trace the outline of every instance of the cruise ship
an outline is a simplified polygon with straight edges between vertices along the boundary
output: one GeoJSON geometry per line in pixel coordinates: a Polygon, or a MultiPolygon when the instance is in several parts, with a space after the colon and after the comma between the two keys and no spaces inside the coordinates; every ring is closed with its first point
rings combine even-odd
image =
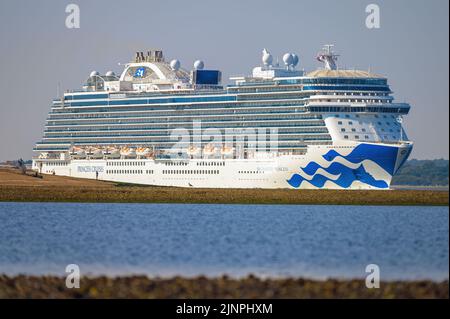
{"type": "Polygon", "coordinates": [[[268,50],[263,49],[261,64],[254,68],[251,76],[230,77],[230,85],[221,85],[221,71],[206,68],[202,60],[195,61],[190,70],[182,68],[178,59],[166,61],[161,49],[138,52],[119,76],[111,71],[101,74],[93,70],[81,90],[72,90],[53,100],[42,139],[34,146],[33,170],[41,173],[118,182],[162,186],[209,188],[281,188],[304,189],[389,189],[392,177],[407,159],[414,145],[407,137],[402,126],[402,119],[410,110],[410,104],[396,102],[386,77],[365,71],[339,68],[331,45],[326,45],[317,55],[318,69],[308,73],[300,69],[298,54],[285,53],[281,63],[276,62],[268,50]]]}

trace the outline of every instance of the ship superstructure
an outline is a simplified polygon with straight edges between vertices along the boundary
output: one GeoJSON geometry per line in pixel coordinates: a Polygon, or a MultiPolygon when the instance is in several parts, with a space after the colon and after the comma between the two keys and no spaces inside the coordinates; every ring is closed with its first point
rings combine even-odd
{"type": "Polygon", "coordinates": [[[184,70],[177,59],[166,63],[161,49],[137,53],[134,60],[126,65],[120,77],[109,71],[104,76],[93,70],[81,91],[69,91],[53,101],[42,140],[36,144],[33,168],[43,173],[143,184],[189,187],[284,188],[388,188],[392,177],[408,157],[413,147],[402,128],[402,117],[408,113],[410,108],[408,104],[395,102],[385,77],[364,71],[338,69],[336,56],[328,46],[317,55],[317,60],[324,63],[324,68],[307,73],[298,69],[299,57],[289,52],[283,56],[283,67],[273,63],[273,57],[267,50],[263,50],[262,65],[253,69],[252,75],[247,77],[233,77],[234,84],[221,86],[221,71],[205,69],[203,61],[198,60],[191,71],[184,70]]]}

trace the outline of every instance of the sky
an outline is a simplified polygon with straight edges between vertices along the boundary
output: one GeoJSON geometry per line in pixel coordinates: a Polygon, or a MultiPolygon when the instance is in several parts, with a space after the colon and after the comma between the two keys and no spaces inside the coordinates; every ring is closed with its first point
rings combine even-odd
{"type": "Polygon", "coordinates": [[[34,143],[40,140],[52,98],[64,90],[81,88],[92,69],[104,73],[109,70],[119,73],[123,70],[119,64],[129,62],[137,51],[145,51],[151,48],[162,48],[167,59],[178,58],[185,69],[191,69],[194,60],[203,59],[206,68],[221,69],[226,84],[230,75],[250,75],[252,67],[260,65],[262,48],[267,48],[279,61],[285,52],[296,52],[300,58],[300,68],[310,71],[322,66],[314,58],[324,44],[335,43],[335,51],[340,55],[338,63],[340,67],[368,70],[387,77],[397,101],[411,103],[411,113],[404,118],[404,125],[409,137],[415,144],[411,158],[424,159],[449,158],[449,0],[320,0],[253,0],[239,1],[191,0],[169,1],[129,0],[125,1],[105,0],[39,0],[0,0],[0,161],[20,158],[31,159],[34,143]],[[72,3],[80,7],[80,28],[70,29],[66,27],[66,6],[72,3]],[[366,27],[366,7],[370,4],[377,4],[380,9],[380,29],[366,27]]]}

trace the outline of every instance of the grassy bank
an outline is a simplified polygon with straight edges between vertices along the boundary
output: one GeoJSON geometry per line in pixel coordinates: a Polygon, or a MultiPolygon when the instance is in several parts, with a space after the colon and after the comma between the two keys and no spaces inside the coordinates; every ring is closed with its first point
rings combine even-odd
{"type": "Polygon", "coordinates": [[[80,278],[80,289],[66,289],[65,284],[65,278],[44,276],[20,276],[14,277],[0,276],[0,298],[349,298],[449,298],[449,288],[448,281],[438,283],[430,281],[399,282],[381,282],[379,289],[367,289],[364,280],[335,280],[317,281],[298,278],[294,279],[262,279],[251,276],[241,279],[235,279],[226,277],[212,278],[201,277],[191,278],[174,277],[170,279],[152,278],[140,276],[109,278],[110,277],[80,278]]]}
{"type": "Polygon", "coordinates": [[[64,186],[60,187],[52,186],[33,187],[21,186],[0,186],[0,201],[35,202],[99,202],[122,203],[207,203],[248,204],[322,204],[347,205],[448,205],[448,192],[432,191],[401,190],[389,191],[345,191],[323,190],[270,190],[216,189],[191,189],[156,187],[131,187],[127,186],[110,188],[64,186]]]}
{"type": "Polygon", "coordinates": [[[448,191],[399,190],[381,191],[354,190],[350,191],[334,190],[297,190],[279,189],[275,190],[263,189],[209,189],[139,186],[56,176],[46,176],[42,179],[21,175],[13,171],[0,171],[0,201],[37,202],[85,202],[140,203],[216,203],[239,204],[325,204],[350,205],[448,205],[448,191]]]}

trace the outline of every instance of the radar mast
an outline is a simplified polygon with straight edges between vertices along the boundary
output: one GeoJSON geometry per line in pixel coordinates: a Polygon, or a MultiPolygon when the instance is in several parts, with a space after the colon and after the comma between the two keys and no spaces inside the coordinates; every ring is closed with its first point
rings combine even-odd
{"type": "Polygon", "coordinates": [[[332,50],[332,48],[335,46],[331,44],[326,44],[328,45],[324,45],[323,50],[319,52],[317,56],[317,60],[324,63],[325,65],[325,69],[330,70],[336,70],[337,68],[336,62],[337,60],[338,55],[334,54],[332,50]]]}

